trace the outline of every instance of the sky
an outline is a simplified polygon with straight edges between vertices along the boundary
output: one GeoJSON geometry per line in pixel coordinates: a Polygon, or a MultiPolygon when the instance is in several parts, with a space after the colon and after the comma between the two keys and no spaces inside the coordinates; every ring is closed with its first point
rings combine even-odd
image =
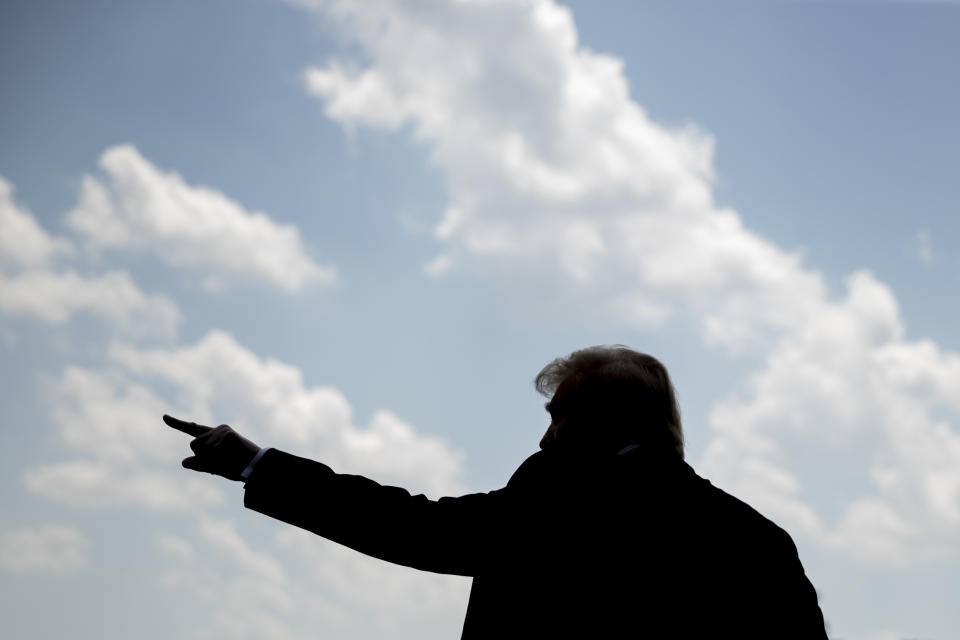
{"type": "Polygon", "coordinates": [[[548,420],[531,380],[546,362],[586,345],[620,343],[654,354],[668,366],[678,390],[691,466],[716,485],[747,501],[792,534],[834,640],[950,639],[960,626],[954,595],[960,590],[960,381],[956,174],[960,107],[960,6],[953,2],[501,0],[228,0],[148,2],[6,0],[0,8],[0,499],[0,615],[8,638],[309,638],[458,638],[470,580],[390,566],[242,508],[242,485],[180,468],[188,442],[159,421],[163,412],[209,424],[228,423],[253,440],[434,497],[497,489],[535,448],[548,420]]]}

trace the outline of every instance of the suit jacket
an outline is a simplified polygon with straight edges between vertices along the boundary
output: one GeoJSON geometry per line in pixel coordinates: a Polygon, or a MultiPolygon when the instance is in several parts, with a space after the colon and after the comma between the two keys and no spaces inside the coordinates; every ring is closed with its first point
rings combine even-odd
{"type": "Polygon", "coordinates": [[[426,571],[474,577],[461,638],[743,638],[826,639],[824,623],[813,586],[806,577],[790,535],[749,506],[700,478],[682,459],[653,459],[637,448],[621,456],[589,457],[561,452],[538,452],[525,461],[501,490],[433,500],[356,475],[337,474],[324,464],[275,450],[267,451],[246,482],[245,506],[380,559],[426,571]]]}

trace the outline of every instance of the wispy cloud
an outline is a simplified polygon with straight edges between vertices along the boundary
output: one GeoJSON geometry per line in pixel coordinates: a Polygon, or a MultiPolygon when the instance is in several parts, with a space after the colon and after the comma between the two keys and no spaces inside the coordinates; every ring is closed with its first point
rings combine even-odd
{"type": "Polygon", "coordinates": [[[46,524],[35,527],[28,527],[0,533],[0,566],[17,573],[30,572],[38,572],[56,574],[75,573],[88,565],[89,542],[75,527],[59,524],[46,524]]]}
{"type": "Polygon", "coordinates": [[[931,265],[935,261],[935,257],[932,234],[926,229],[919,229],[909,243],[906,248],[907,255],[925,265],[931,265]]]}

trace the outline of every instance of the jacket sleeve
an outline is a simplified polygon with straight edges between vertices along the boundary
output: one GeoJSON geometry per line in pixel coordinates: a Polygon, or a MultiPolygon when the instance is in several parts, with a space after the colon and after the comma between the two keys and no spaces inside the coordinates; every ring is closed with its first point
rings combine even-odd
{"type": "Polygon", "coordinates": [[[432,572],[470,576],[483,566],[497,544],[506,496],[504,490],[431,500],[424,495],[412,495],[402,488],[382,485],[362,476],[335,473],[330,467],[318,462],[273,449],[264,454],[245,485],[244,505],[248,508],[304,529],[365,554],[390,562],[432,572]]]}

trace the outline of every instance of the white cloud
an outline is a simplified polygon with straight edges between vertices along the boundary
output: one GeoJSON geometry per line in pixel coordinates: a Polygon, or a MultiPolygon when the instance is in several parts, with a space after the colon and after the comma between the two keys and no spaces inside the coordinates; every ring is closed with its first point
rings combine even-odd
{"type": "Polygon", "coordinates": [[[941,352],[932,342],[907,342],[892,292],[863,271],[849,278],[847,299],[837,304],[823,303],[815,319],[802,329],[786,335],[768,355],[765,368],[752,376],[745,397],[732,397],[716,408],[710,420],[718,434],[710,444],[700,466],[723,485],[762,504],[768,514],[829,547],[838,548],[878,565],[905,566],[913,561],[957,552],[953,542],[960,527],[960,435],[954,426],[960,419],[960,356],[941,352]],[[772,465],[789,480],[779,483],[751,473],[751,465],[760,460],[772,465]],[[805,503],[824,505],[840,501],[845,508],[833,517],[816,516],[805,503]]]}
{"type": "Polygon", "coordinates": [[[73,254],[73,247],[68,240],[51,236],[38,223],[30,212],[18,206],[13,199],[14,185],[0,175],[0,266],[33,267],[47,267],[56,256],[73,254]]]}
{"type": "Polygon", "coordinates": [[[174,337],[181,319],[179,308],[166,296],[144,294],[126,272],[115,270],[97,275],[83,275],[72,269],[56,269],[53,263],[56,257],[75,255],[74,247],[68,240],[48,234],[36,221],[30,212],[13,202],[13,185],[0,176],[0,313],[33,318],[52,325],[62,325],[79,313],[85,313],[101,318],[129,335],[174,337]]]}
{"type": "Polygon", "coordinates": [[[73,527],[57,524],[48,524],[40,526],[24,528],[3,533],[0,537],[0,566],[14,572],[40,572],[56,574],[72,573],[84,568],[88,563],[88,553],[89,543],[83,535],[73,527]]]}
{"type": "MultiPolygon", "coordinates": [[[[255,549],[233,522],[211,515],[223,499],[224,480],[180,469],[179,460],[189,454],[188,437],[163,425],[159,417],[166,412],[208,423],[228,421],[257,442],[323,460],[339,471],[355,472],[437,496],[464,492],[459,473],[463,455],[437,439],[422,435],[389,411],[376,412],[366,427],[356,426],[349,401],[336,388],[305,385],[302,372],[288,364],[258,357],[223,331],[213,331],[190,347],[145,349],[116,345],[109,350],[111,366],[99,371],[70,366],[51,386],[51,404],[59,442],[69,454],[66,460],[27,470],[23,476],[29,491],[79,508],[138,507],[159,511],[184,510],[197,518],[199,540],[162,535],[157,542],[167,560],[160,585],[194,602],[209,603],[209,615],[185,636],[200,639],[225,637],[307,639],[324,630],[340,638],[350,634],[393,635],[396,623],[414,633],[411,637],[444,637],[460,627],[470,581],[423,573],[373,560],[277,522],[278,534],[271,549],[255,549]]],[[[238,505],[243,494],[239,483],[228,483],[238,505]]]]}
{"type": "Polygon", "coordinates": [[[212,331],[194,345],[175,349],[141,349],[117,345],[110,349],[111,358],[131,374],[172,385],[179,395],[177,404],[187,409],[196,419],[230,423],[264,446],[277,446],[298,454],[323,460],[338,470],[366,474],[436,494],[457,493],[463,489],[458,479],[464,454],[449,448],[442,440],[416,433],[411,426],[389,411],[377,411],[365,428],[354,423],[352,407],[340,391],[332,387],[306,385],[301,371],[294,366],[271,359],[262,359],[236,342],[232,336],[222,331],[212,331]]]}
{"type": "Polygon", "coordinates": [[[223,281],[251,279],[266,282],[293,293],[311,283],[330,284],[336,279],[335,269],[319,265],[309,257],[296,227],[278,223],[262,212],[251,212],[219,191],[208,187],[189,185],[178,173],[161,171],[141,155],[132,145],[110,147],[101,155],[99,164],[105,175],[105,181],[89,175],[84,178],[79,204],[68,214],[67,223],[96,249],[134,249],[152,251],[161,259],[175,266],[200,270],[210,287],[223,287],[223,281]]]}
{"type": "Polygon", "coordinates": [[[460,628],[470,582],[464,578],[423,573],[368,558],[302,530],[280,524],[269,548],[257,549],[242,538],[234,521],[201,517],[197,541],[165,535],[160,536],[157,543],[167,558],[160,585],[195,603],[208,606],[209,616],[189,637],[202,638],[236,637],[243,638],[383,637],[447,637],[460,628]],[[404,629],[414,635],[405,636],[404,629]]]}
{"type": "Polygon", "coordinates": [[[348,37],[359,42],[370,59],[365,68],[336,59],[305,72],[306,89],[324,101],[326,115],[348,126],[367,126],[392,130],[409,123],[416,139],[431,147],[433,161],[445,171],[451,200],[434,232],[446,250],[426,268],[434,275],[461,268],[493,275],[499,286],[522,300],[531,289],[544,313],[567,308],[572,298],[596,320],[611,316],[633,326],[659,325],[680,307],[695,310],[702,319],[711,341],[738,348],[760,341],[771,332],[802,323],[811,311],[809,302],[825,295],[821,276],[803,268],[799,256],[785,252],[744,227],[737,213],[713,203],[713,138],[691,125],[669,128],[654,122],[631,98],[620,60],[580,48],[570,11],[548,1],[429,3],[429,10],[389,1],[375,3],[336,1],[311,3],[335,17],[348,37]]]}
{"type": "Polygon", "coordinates": [[[53,325],[63,325],[81,311],[100,318],[127,333],[136,336],[175,337],[181,318],[180,311],[173,301],[165,296],[143,293],[127,272],[113,270],[97,276],[82,275],[73,270],[60,272],[32,271],[9,276],[0,272],[0,312],[11,315],[28,316],[53,325]]]}
{"type": "Polygon", "coordinates": [[[365,429],[354,425],[351,406],[341,392],[331,387],[307,387],[298,368],[277,361],[261,359],[223,332],[213,331],[193,346],[170,349],[141,350],[127,346],[114,346],[109,352],[117,367],[99,372],[68,366],[54,386],[51,399],[62,445],[81,457],[28,470],[24,480],[31,491],[78,506],[96,507],[134,505],[160,510],[198,510],[221,502],[221,481],[180,469],[179,460],[189,455],[188,438],[162,424],[161,414],[170,413],[203,422],[228,422],[262,446],[273,446],[325,461],[339,471],[366,473],[373,477],[439,495],[463,492],[459,479],[463,455],[436,438],[417,434],[413,428],[388,411],[377,412],[365,429]],[[154,390],[158,385],[171,390],[175,397],[162,398],[154,390]]]}
{"type": "Polygon", "coordinates": [[[325,12],[345,38],[363,50],[363,63],[337,59],[305,72],[305,88],[323,102],[326,115],[348,127],[363,126],[392,131],[406,125],[445,174],[451,201],[434,231],[445,251],[426,267],[432,276],[468,270],[519,300],[531,300],[551,318],[642,327],[658,325],[680,312],[700,322],[705,343],[738,352],[748,348],[766,359],[742,393],[719,404],[710,420],[717,431],[700,467],[802,536],[876,563],[902,565],[929,555],[924,549],[955,553],[960,497],[959,393],[958,358],[929,342],[907,341],[894,295],[867,271],[850,276],[845,296],[830,296],[821,275],[790,253],[748,229],[736,212],[713,202],[713,138],[692,125],[672,128],[655,123],[630,96],[621,61],[580,47],[571,13],[550,0],[405,4],[397,1],[321,0],[295,3],[325,12]]]}
{"type": "Polygon", "coordinates": [[[139,506],[161,510],[192,510],[217,504],[223,500],[219,485],[206,477],[186,473],[179,466],[179,460],[190,454],[182,439],[177,437],[159,419],[170,407],[154,391],[128,378],[121,372],[96,372],[69,366],[53,386],[50,398],[61,444],[80,457],[27,470],[24,475],[25,484],[30,491],[55,500],[82,507],[139,506]]]}
{"type": "MultiPolygon", "coordinates": [[[[224,332],[213,331],[193,346],[170,349],[139,349],[125,345],[110,348],[111,367],[98,372],[69,366],[52,386],[51,403],[59,441],[71,455],[65,460],[26,470],[24,480],[29,491],[79,508],[138,507],[159,511],[184,510],[197,517],[199,542],[167,535],[158,537],[158,546],[169,559],[160,584],[194,602],[209,602],[212,613],[186,636],[201,639],[220,637],[306,639],[325,629],[338,638],[364,629],[374,636],[390,634],[398,621],[416,637],[433,637],[425,629],[459,629],[470,581],[413,571],[368,558],[280,523],[272,550],[254,549],[232,522],[210,514],[223,500],[224,480],[180,469],[179,460],[189,454],[189,438],[163,425],[159,417],[166,411],[208,423],[228,421],[257,442],[326,461],[339,471],[365,473],[378,480],[437,495],[463,493],[459,478],[462,456],[441,441],[421,434],[389,411],[377,411],[366,428],[355,426],[349,401],[336,388],[304,385],[302,372],[285,363],[257,357],[224,332]]],[[[242,488],[231,482],[232,499],[240,504],[242,488]]]]}

